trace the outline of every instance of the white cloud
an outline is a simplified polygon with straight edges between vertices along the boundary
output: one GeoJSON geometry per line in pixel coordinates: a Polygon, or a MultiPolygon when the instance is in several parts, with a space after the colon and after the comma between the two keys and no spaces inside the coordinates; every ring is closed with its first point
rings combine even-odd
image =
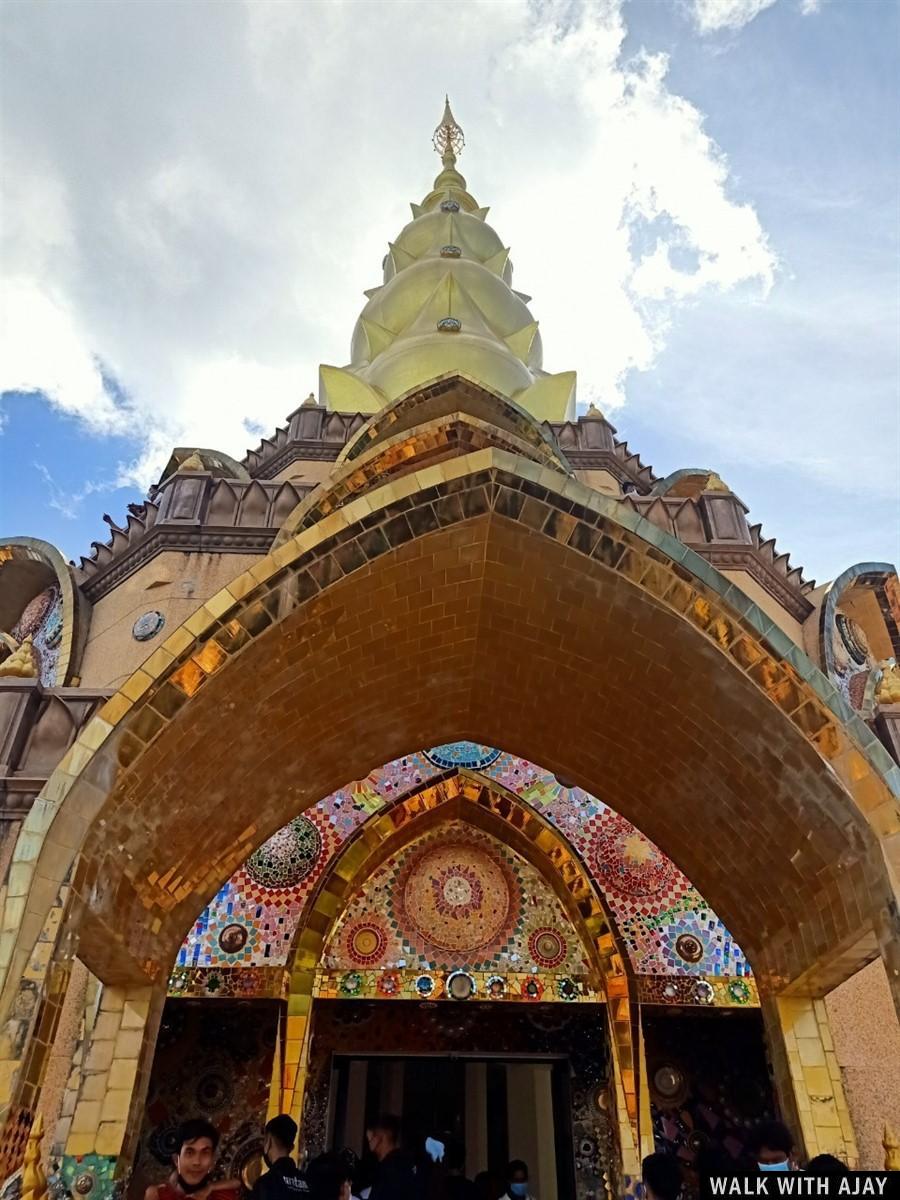
{"type": "Polygon", "coordinates": [[[425,195],[439,166],[428,141],[447,89],[469,140],[461,167],[514,254],[517,286],[534,295],[549,369],[578,368],[581,398],[616,406],[630,372],[650,368],[681,305],[703,293],[770,287],[777,261],[748,198],[734,195],[724,154],[704,130],[703,113],[668,88],[666,56],[644,52],[626,61],[621,4],[476,0],[454,8],[403,2],[366,8],[351,4],[169,4],[163,22],[155,5],[110,6],[74,1],[7,8],[3,124],[7,350],[0,387],[47,392],[54,404],[96,431],[134,432],[144,449],[123,475],[146,486],[176,444],[210,444],[238,456],[315,388],[318,362],[343,362],[363,289],[377,282],[384,245],[408,219],[407,201],[425,195]]]}
{"type": "MultiPolygon", "coordinates": [[[[723,30],[738,31],[748,24],[762,12],[775,4],[777,0],[690,0],[690,13],[699,32],[704,35],[718,32],[723,30]]],[[[822,0],[800,0],[799,9],[803,16],[816,14],[820,11],[822,0]]]]}
{"type": "Polygon", "coordinates": [[[776,0],[693,0],[692,14],[700,33],[707,34],[725,29],[732,30],[740,30],[760,13],[774,4],[776,0]]]}

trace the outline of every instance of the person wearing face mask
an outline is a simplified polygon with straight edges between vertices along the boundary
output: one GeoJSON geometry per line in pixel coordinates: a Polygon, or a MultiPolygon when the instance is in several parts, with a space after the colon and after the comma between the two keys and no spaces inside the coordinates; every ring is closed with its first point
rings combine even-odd
{"type": "Polygon", "coordinates": [[[177,1131],[172,1174],[167,1182],[148,1187],[143,1200],[183,1200],[187,1196],[193,1200],[238,1200],[241,1185],[238,1180],[211,1181],[219,1140],[218,1130],[204,1118],[194,1118],[183,1123],[177,1131]]]}
{"type": "Polygon", "coordinates": [[[529,1189],[527,1164],[521,1160],[514,1160],[509,1163],[507,1170],[507,1183],[506,1190],[503,1194],[504,1198],[508,1197],[512,1200],[535,1200],[529,1189]]]}
{"type": "Polygon", "coordinates": [[[366,1128],[366,1143],[376,1162],[373,1181],[368,1200],[415,1200],[417,1193],[416,1166],[413,1160],[400,1147],[400,1120],[391,1114],[384,1114],[375,1118],[366,1128]]]}
{"type": "Polygon", "coordinates": [[[268,1171],[257,1179],[250,1194],[253,1200],[306,1200],[310,1190],[306,1179],[293,1160],[291,1153],[297,1137],[298,1127],[288,1114],[280,1114],[269,1121],[264,1129],[263,1156],[268,1171]]]}
{"type": "Polygon", "coordinates": [[[748,1147],[755,1160],[758,1170],[762,1172],[786,1172],[793,1169],[791,1158],[793,1150],[793,1141],[791,1133],[783,1123],[776,1121],[768,1121],[759,1125],[754,1129],[748,1142],[748,1147]]]}

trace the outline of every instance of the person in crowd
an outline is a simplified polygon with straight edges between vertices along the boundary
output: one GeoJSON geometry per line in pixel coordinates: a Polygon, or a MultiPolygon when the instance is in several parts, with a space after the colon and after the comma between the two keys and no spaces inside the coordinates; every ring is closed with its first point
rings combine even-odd
{"type": "Polygon", "coordinates": [[[646,1156],[642,1163],[642,1178],[649,1200],[677,1200],[681,1192],[683,1184],[680,1165],[672,1155],[657,1152],[646,1156]]]}
{"type": "Polygon", "coordinates": [[[167,1182],[146,1188],[144,1200],[183,1200],[187,1195],[196,1200],[238,1200],[241,1186],[240,1181],[232,1179],[213,1182],[211,1177],[214,1169],[219,1140],[218,1130],[204,1118],[194,1118],[184,1122],[177,1131],[175,1151],[173,1155],[174,1173],[167,1182]]]}
{"type": "Polygon", "coordinates": [[[415,1163],[400,1147],[400,1121],[395,1115],[384,1114],[375,1118],[366,1128],[366,1143],[376,1162],[373,1181],[368,1200],[415,1200],[416,1189],[415,1163]]]}
{"type": "Polygon", "coordinates": [[[495,1175],[488,1171],[482,1171],[477,1174],[474,1180],[475,1193],[478,1200],[501,1200],[506,1190],[503,1184],[499,1182],[495,1175]]]}
{"type": "Polygon", "coordinates": [[[748,1141],[748,1147],[759,1171],[766,1172],[792,1171],[793,1138],[787,1127],[779,1121],[768,1121],[760,1124],[753,1130],[748,1141]]]}
{"type": "Polygon", "coordinates": [[[714,1142],[705,1146],[698,1152],[694,1166],[697,1178],[699,1194],[702,1200],[709,1200],[712,1194],[709,1180],[711,1176],[727,1176],[739,1173],[752,1173],[752,1168],[737,1162],[727,1150],[719,1143],[714,1142]]]}
{"type": "Polygon", "coordinates": [[[309,1190],[309,1200],[352,1200],[351,1189],[351,1169],[346,1157],[336,1153],[326,1153],[315,1158],[308,1164],[305,1181],[309,1190]]]}
{"type": "Polygon", "coordinates": [[[521,1160],[512,1160],[507,1167],[506,1178],[506,1190],[502,1194],[504,1198],[508,1197],[512,1200],[535,1200],[529,1189],[529,1176],[527,1164],[521,1160]]]}
{"type": "Polygon", "coordinates": [[[447,1143],[445,1160],[447,1171],[444,1192],[444,1200],[478,1200],[478,1194],[474,1183],[467,1178],[465,1172],[465,1146],[459,1139],[451,1138],[447,1143]]]}
{"type": "Polygon", "coordinates": [[[310,1189],[304,1176],[290,1155],[296,1140],[298,1129],[293,1119],[288,1114],[280,1114],[269,1121],[264,1128],[263,1155],[268,1171],[257,1179],[251,1193],[252,1200],[288,1200],[307,1197],[310,1189]]]}
{"type": "Polygon", "coordinates": [[[816,1175],[832,1175],[837,1176],[850,1174],[850,1169],[846,1164],[834,1155],[825,1153],[816,1156],[808,1162],[805,1169],[806,1173],[816,1175]]]}

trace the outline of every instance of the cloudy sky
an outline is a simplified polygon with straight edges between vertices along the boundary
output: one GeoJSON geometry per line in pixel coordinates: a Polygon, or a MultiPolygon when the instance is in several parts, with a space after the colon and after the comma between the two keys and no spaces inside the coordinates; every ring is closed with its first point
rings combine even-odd
{"type": "Polygon", "coordinates": [[[344,364],[363,289],[378,283],[381,256],[440,167],[429,142],[447,90],[468,141],[460,167],[513,254],[516,287],[533,295],[549,370],[578,369],[580,404],[595,400],[660,476],[685,465],[717,468],[809,578],[831,578],[856,560],[900,558],[900,369],[898,144],[900,8],[893,0],[518,0],[273,2],[269,0],[6,0],[2,13],[3,348],[0,357],[0,533],[42,536],[76,559],[153,479],[175,444],[213,445],[239,457],[315,388],[319,362],[344,364]]]}

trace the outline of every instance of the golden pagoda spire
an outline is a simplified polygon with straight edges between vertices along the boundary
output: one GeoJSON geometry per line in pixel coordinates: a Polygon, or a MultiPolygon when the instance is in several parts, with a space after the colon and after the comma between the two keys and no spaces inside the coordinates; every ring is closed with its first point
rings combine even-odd
{"type": "Polygon", "coordinates": [[[441,156],[442,168],[421,204],[411,204],[413,218],[389,244],[383,263],[383,284],[365,291],[367,301],[354,328],[350,361],[346,366],[320,365],[319,394],[323,407],[343,412],[373,413],[417,388],[453,374],[513,400],[540,421],[575,418],[575,372],[549,374],[543,370],[539,327],[528,307],[531,298],[513,289],[509,250],[487,222],[488,208],[478,206],[456,164],[466,140],[446,97],[442,117],[432,135],[433,148],[441,156]]]}
{"type": "Polygon", "coordinates": [[[455,167],[458,155],[462,152],[465,142],[463,131],[455,119],[450,106],[449,97],[445,94],[445,105],[441,121],[435,129],[432,140],[435,151],[441,155],[443,166],[448,169],[455,167]]]}

